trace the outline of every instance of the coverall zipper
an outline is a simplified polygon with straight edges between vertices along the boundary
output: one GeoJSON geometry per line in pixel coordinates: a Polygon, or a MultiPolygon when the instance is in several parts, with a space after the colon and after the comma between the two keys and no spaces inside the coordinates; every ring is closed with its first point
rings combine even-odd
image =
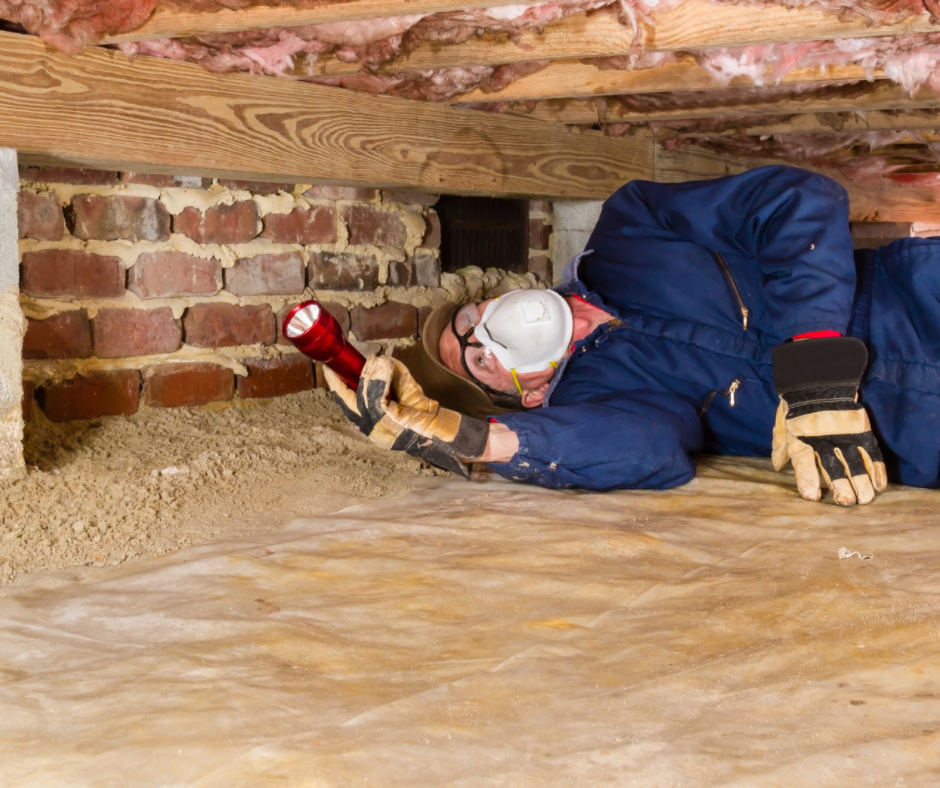
{"type": "Polygon", "coordinates": [[[738,306],[742,320],[743,330],[747,332],[749,317],[749,310],[746,306],[729,268],[721,255],[715,251],[711,253],[730,288],[733,296],[738,306]]]}
{"type": "MultiPolygon", "coordinates": [[[[731,382],[729,386],[721,395],[728,398],[730,407],[735,407],[736,403],[736,393],[743,383],[743,377],[737,377],[731,382]]],[[[710,406],[715,398],[720,393],[716,390],[712,390],[706,397],[699,408],[698,415],[703,416],[710,406]]]]}

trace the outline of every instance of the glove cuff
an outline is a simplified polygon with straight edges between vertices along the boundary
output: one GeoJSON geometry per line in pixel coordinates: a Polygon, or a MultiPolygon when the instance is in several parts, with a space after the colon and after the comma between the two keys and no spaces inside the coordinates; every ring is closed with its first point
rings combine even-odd
{"type": "Polygon", "coordinates": [[[489,435],[489,424],[482,420],[462,415],[460,426],[452,444],[453,450],[458,457],[467,460],[474,460],[482,456],[485,451],[489,435]]]}
{"type": "Polygon", "coordinates": [[[774,380],[777,393],[791,408],[795,405],[826,402],[832,404],[848,401],[854,402],[855,395],[867,365],[868,355],[864,343],[853,337],[811,339],[780,345],[772,349],[774,380]]]}

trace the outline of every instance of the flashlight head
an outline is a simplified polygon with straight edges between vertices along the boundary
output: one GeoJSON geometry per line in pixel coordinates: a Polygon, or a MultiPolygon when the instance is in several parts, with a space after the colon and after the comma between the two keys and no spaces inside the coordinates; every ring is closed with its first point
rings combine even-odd
{"type": "Polygon", "coordinates": [[[314,299],[297,305],[289,311],[282,325],[283,335],[307,356],[328,366],[349,386],[356,389],[365,359],[346,339],[339,324],[327,310],[314,299]]]}

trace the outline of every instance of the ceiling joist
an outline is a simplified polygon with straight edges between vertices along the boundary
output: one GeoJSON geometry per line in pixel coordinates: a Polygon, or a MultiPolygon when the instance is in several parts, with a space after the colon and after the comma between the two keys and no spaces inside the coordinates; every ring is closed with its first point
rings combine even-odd
{"type": "MultiPolygon", "coordinates": [[[[888,25],[874,24],[862,15],[850,14],[845,20],[838,14],[816,7],[791,8],[776,5],[752,7],[728,4],[715,5],[707,0],[688,0],[676,9],[652,14],[653,24],[641,25],[642,48],[648,52],[676,52],[729,46],[747,46],[788,42],[902,35],[940,31],[926,14],[888,25]]],[[[439,42],[425,42],[410,53],[382,65],[377,71],[384,73],[399,73],[478,65],[496,65],[538,60],[563,60],[623,56],[630,53],[633,43],[633,32],[610,12],[574,15],[548,25],[542,30],[523,30],[514,41],[507,36],[486,35],[463,43],[442,46],[439,42]]],[[[362,68],[358,62],[344,62],[329,56],[316,59],[304,56],[298,58],[294,73],[299,76],[346,76],[358,73],[362,68]]]]}
{"type": "Polygon", "coordinates": [[[198,66],[142,56],[131,62],[119,52],[95,48],[73,58],[47,47],[40,39],[0,32],[0,145],[17,149],[25,160],[134,171],[191,174],[249,179],[419,188],[427,191],[463,194],[605,198],[627,179],[652,177],[652,140],[615,139],[524,119],[459,109],[440,104],[374,96],[290,80],[241,74],[215,75],[198,66]]]}
{"type": "Polygon", "coordinates": [[[309,25],[354,21],[385,17],[428,14],[506,6],[506,0],[349,0],[343,2],[325,1],[301,8],[290,5],[273,6],[261,5],[241,9],[210,12],[171,11],[158,8],[145,23],[132,32],[104,37],[100,43],[107,44],[166,38],[178,38],[194,35],[227,33],[258,29],[299,27],[309,25]]]}
{"type": "MultiPolygon", "coordinates": [[[[889,178],[868,180],[858,182],[848,179],[834,169],[825,168],[816,170],[840,183],[848,191],[850,200],[850,221],[905,222],[936,222],[940,212],[940,189],[895,181],[889,178]]],[[[656,181],[661,182],[679,182],[717,177],[742,172],[769,164],[782,164],[780,160],[729,160],[726,155],[698,148],[692,147],[677,151],[657,150],[656,163],[656,181]]]]}
{"type": "MultiPolygon", "coordinates": [[[[515,80],[501,90],[488,92],[478,89],[454,97],[453,103],[465,103],[507,101],[532,101],[562,98],[572,99],[614,95],[717,90],[727,87],[748,87],[754,84],[749,77],[736,77],[727,85],[719,85],[707,70],[689,57],[677,62],[641,70],[605,70],[576,61],[561,61],[552,63],[542,70],[515,80]]],[[[869,74],[864,68],[854,65],[794,68],[776,83],[781,85],[820,84],[866,80],[869,74]]],[[[875,79],[885,78],[883,72],[876,70],[873,75],[875,79]]]]}
{"type": "Polygon", "coordinates": [[[803,114],[776,122],[752,124],[741,124],[732,129],[718,131],[700,130],[689,132],[662,132],[656,137],[693,137],[697,138],[754,136],[759,137],[789,134],[843,134],[889,131],[908,131],[917,133],[926,141],[934,142],[940,139],[940,115],[936,112],[906,112],[902,113],[874,111],[862,114],[803,114]]]}
{"type": "Polygon", "coordinates": [[[554,100],[515,104],[508,107],[506,113],[557,123],[572,125],[623,123],[639,124],[716,117],[744,117],[758,115],[786,115],[864,111],[899,111],[940,109],[940,97],[924,88],[913,98],[901,87],[885,80],[862,86],[862,90],[846,94],[793,96],[782,99],[768,96],[765,100],[756,95],[744,102],[736,94],[733,98],[725,97],[720,89],[696,94],[701,100],[684,107],[633,109],[622,105],[614,98],[602,98],[585,100],[554,100]]]}

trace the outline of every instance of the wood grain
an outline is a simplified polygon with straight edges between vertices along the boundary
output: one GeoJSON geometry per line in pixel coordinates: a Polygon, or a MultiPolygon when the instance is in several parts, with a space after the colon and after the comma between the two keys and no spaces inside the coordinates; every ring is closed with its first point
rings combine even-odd
{"type": "Polygon", "coordinates": [[[255,6],[238,10],[224,10],[213,12],[193,12],[171,11],[158,8],[147,22],[132,32],[105,37],[101,43],[106,44],[164,38],[177,38],[191,35],[234,32],[255,29],[282,27],[286,28],[394,16],[436,13],[494,7],[507,5],[506,0],[349,0],[339,3],[334,0],[310,5],[304,9],[284,4],[277,6],[255,6]]]}
{"type": "Polygon", "coordinates": [[[785,121],[750,125],[742,124],[734,129],[722,131],[702,131],[685,134],[681,132],[667,134],[671,137],[720,137],[763,136],[783,134],[816,134],[855,133],[881,131],[909,131],[919,134],[924,141],[933,142],[940,140],[940,114],[934,111],[895,113],[873,111],[860,115],[828,115],[824,113],[797,115],[785,121]]]}
{"type": "Polygon", "coordinates": [[[70,58],[31,37],[0,33],[0,145],[18,149],[24,157],[106,168],[268,180],[409,187],[444,193],[603,198],[629,179],[649,177],[652,172],[652,141],[608,138],[598,132],[583,133],[536,121],[421,102],[367,95],[273,77],[212,74],[195,65],[142,56],[130,63],[120,52],[98,49],[70,58]]]}
{"type": "MultiPolygon", "coordinates": [[[[714,80],[707,70],[690,58],[686,58],[679,62],[641,70],[605,70],[577,61],[555,61],[540,71],[515,80],[501,90],[488,92],[478,89],[454,97],[451,103],[465,103],[495,101],[526,101],[563,98],[584,98],[596,96],[685,91],[719,90],[725,87],[714,80]]],[[[795,68],[780,79],[777,84],[824,84],[837,82],[867,80],[867,69],[854,65],[795,68]]],[[[754,84],[748,77],[736,77],[726,86],[745,87],[754,84]]],[[[883,78],[884,74],[876,69],[874,75],[877,80],[883,78]]],[[[767,69],[768,83],[772,71],[767,69]]]]}
{"type": "Polygon", "coordinates": [[[927,90],[922,90],[913,98],[900,86],[884,80],[874,83],[859,95],[848,97],[837,95],[829,97],[809,96],[782,100],[755,101],[746,103],[723,99],[721,90],[708,92],[709,101],[705,106],[641,111],[624,108],[615,99],[603,98],[583,100],[547,100],[528,105],[522,103],[508,106],[505,112],[521,117],[528,117],[561,124],[646,123],[660,121],[705,118],[717,116],[786,115],[864,111],[892,111],[940,109],[940,97],[927,90]]]}
{"type": "MultiPolygon", "coordinates": [[[[850,221],[904,222],[937,222],[940,215],[940,189],[897,182],[887,179],[853,181],[846,178],[836,170],[827,168],[823,169],[806,168],[821,173],[840,183],[850,194],[850,221]]],[[[667,183],[706,179],[742,172],[762,166],[785,163],[774,159],[729,160],[727,156],[699,148],[692,147],[677,151],[667,151],[658,147],[656,157],[656,181],[667,183]]]]}
{"type": "Polygon", "coordinates": [[[676,9],[652,14],[653,25],[645,28],[645,48],[652,51],[675,51],[726,46],[745,46],[758,44],[899,35],[940,31],[940,25],[933,23],[926,13],[892,24],[876,24],[859,14],[844,15],[815,7],[790,8],[780,5],[741,6],[726,2],[715,4],[705,0],[688,0],[676,9]]]}
{"type": "MultiPolygon", "coordinates": [[[[652,14],[652,24],[641,24],[645,51],[670,52],[728,46],[746,46],[784,42],[902,35],[940,31],[926,13],[895,24],[875,24],[859,14],[839,15],[814,6],[795,9],[774,5],[751,7],[728,4],[715,5],[707,0],[688,0],[677,9],[652,14]]],[[[629,53],[633,38],[632,31],[611,14],[604,12],[571,16],[546,26],[543,31],[525,30],[513,41],[507,36],[486,35],[463,43],[442,46],[439,42],[424,42],[408,55],[382,64],[379,72],[392,73],[476,65],[493,65],[539,60],[567,60],[625,55],[629,53]]],[[[359,73],[360,64],[344,62],[328,56],[315,60],[305,56],[298,59],[294,72],[302,76],[341,76],[359,73]]]]}

